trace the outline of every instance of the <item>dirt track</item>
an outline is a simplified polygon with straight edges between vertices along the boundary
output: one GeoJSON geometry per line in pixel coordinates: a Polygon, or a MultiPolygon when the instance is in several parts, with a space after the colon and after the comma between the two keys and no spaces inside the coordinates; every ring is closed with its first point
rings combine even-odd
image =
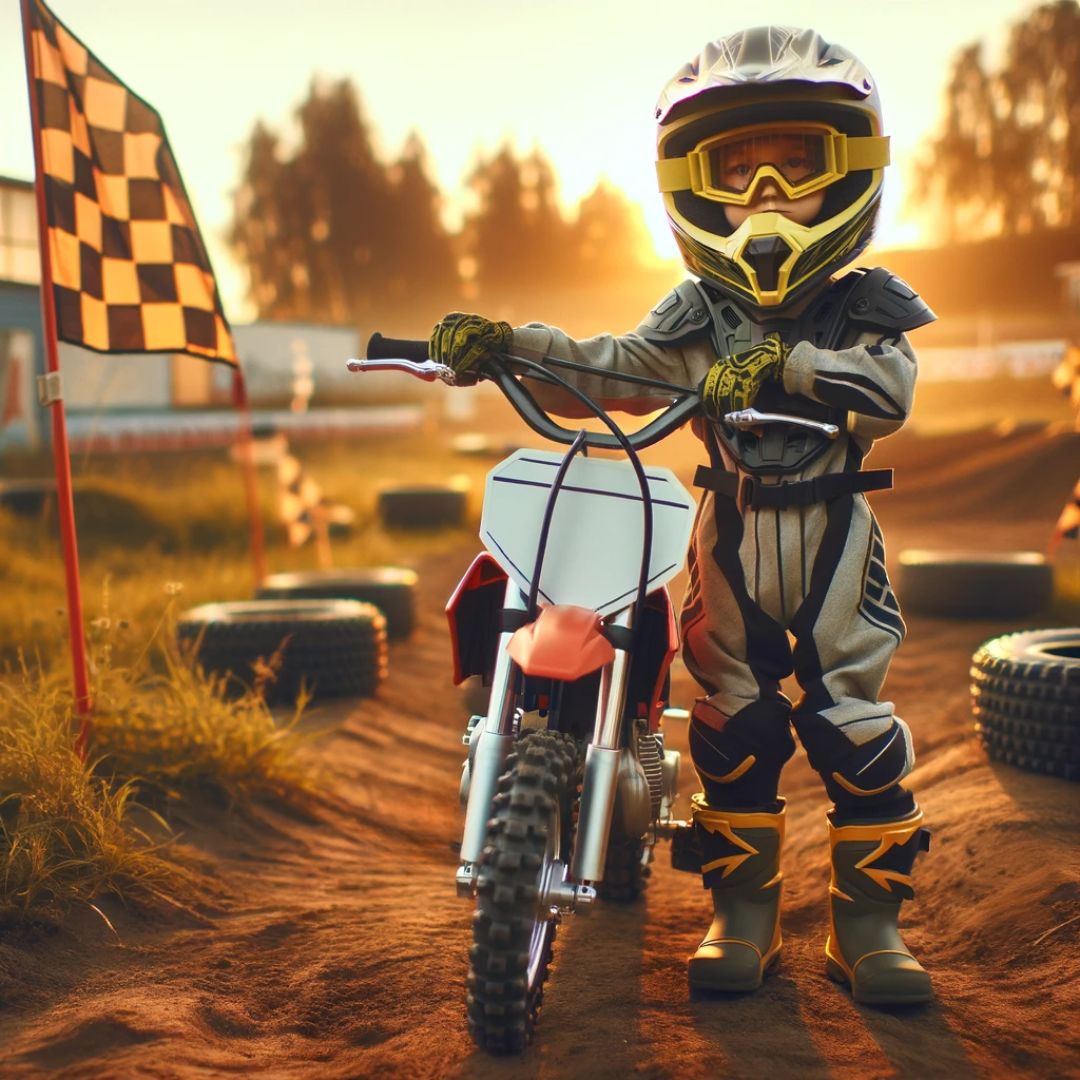
{"type": "MultiPolygon", "coordinates": [[[[120,942],[90,913],[42,940],[0,942],[0,1069],[4,1076],[206,1076],[571,1077],[1080,1076],[1078,957],[1080,789],[987,762],[970,730],[966,667],[975,645],[1011,625],[912,618],[886,690],[915,732],[920,761],[911,781],[934,832],[933,850],[916,867],[917,900],[904,908],[909,942],[934,977],[938,1003],[900,1013],[857,1007],[823,973],[827,877],[824,796],[801,751],[784,775],[790,814],[782,965],[756,996],[690,1001],[684,964],[707,923],[705,895],[695,879],[671,870],[662,851],[645,902],[569,921],[562,929],[536,1044],[523,1060],[493,1061],[471,1049],[462,1008],[471,908],[453,895],[462,704],[451,686],[441,606],[472,551],[460,555],[423,568],[424,612],[416,640],[394,648],[392,678],[377,700],[352,707],[324,752],[337,776],[315,823],[267,813],[257,825],[205,818],[188,828],[188,839],[218,878],[221,896],[207,920],[152,924],[109,907],[120,942]]],[[[892,557],[905,545],[1041,546],[1069,486],[1060,445],[1031,434],[1005,441],[955,440],[946,461],[917,440],[882,446],[873,463],[900,465],[901,491],[876,500],[892,557]]],[[[687,704],[694,690],[680,670],[674,689],[675,704],[687,704]]],[[[685,730],[675,728],[668,740],[685,753],[685,730]]]]}

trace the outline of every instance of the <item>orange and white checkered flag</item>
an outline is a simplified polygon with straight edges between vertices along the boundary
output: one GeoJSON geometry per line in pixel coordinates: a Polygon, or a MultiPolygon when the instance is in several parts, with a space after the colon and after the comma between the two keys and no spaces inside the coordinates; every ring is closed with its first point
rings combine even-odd
{"type": "Polygon", "coordinates": [[[47,218],[59,339],[101,352],[182,352],[235,365],[235,346],[221,304],[211,266],[159,114],[120,81],[38,0],[30,0],[30,51],[47,218]]]}
{"type": "Polygon", "coordinates": [[[280,518],[287,531],[290,546],[302,546],[315,531],[316,517],[324,503],[322,491],[318,484],[305,473],[298,459],[290,454],[285,454],[278,463],[279,503],[280,518]]]}

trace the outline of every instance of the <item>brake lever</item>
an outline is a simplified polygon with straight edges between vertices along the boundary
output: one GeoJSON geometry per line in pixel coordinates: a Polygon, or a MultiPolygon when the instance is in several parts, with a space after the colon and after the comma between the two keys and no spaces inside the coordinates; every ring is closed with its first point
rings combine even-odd
{"type": "Polygon", "coordinates": [[[807,428],[818,431],[830,439],[837,439],[840,430],[837,425],[784,414],[763,412],[752,408],[727,413],[723,416],[723,421],[740,430],[745,430],[764,423],[784,423],[807,428]]]}
{"type": "Polygon", "coordinates": [[[346,365],[349,372],[404,371],[426,382],[441,381],[449,385],[456,385],[456,374],[451,367],[429,360],[417,362],[404,359],[388,358],[375,360],[365,359],[349,359],[346,365]]]}

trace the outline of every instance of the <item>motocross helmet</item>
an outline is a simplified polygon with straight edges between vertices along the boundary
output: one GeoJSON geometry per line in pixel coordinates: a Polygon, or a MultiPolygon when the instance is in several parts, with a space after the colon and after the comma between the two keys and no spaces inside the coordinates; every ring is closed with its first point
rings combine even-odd
{"type": "Polygon", "coordinates": [[[687,269],[729,296],[757,307],[779,308],[794,301],[858,255],[869,242],[879,206],[884,167],[889,161],[888,136],[883,136],[880,103],[874,81],[865,66],[847,50],[823,40],[816,31],[766,25],[710,42],[698,57],[682,67],[664,88],[658,103],[657,174],[665,210],[687,269]],[[785,205],[807,196],[801,215],[818,206],[811,220],[802,223],[788,210],[753,209],[767,189],[785,205]]]}

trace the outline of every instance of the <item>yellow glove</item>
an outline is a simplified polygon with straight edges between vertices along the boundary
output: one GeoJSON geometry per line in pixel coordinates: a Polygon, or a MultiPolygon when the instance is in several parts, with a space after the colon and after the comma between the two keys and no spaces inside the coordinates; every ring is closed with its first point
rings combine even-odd
{"type": "Polygon", "coordinates": [[[454,312],[443,317],[433,328],[429,343],[429,356],[433,360],[451,367],[460,377],[490,354],[507,350],[512,342],[512,328],[507,322],[493,322],[479,315],[454,312]]]}
{"type": "Polygon", "coordinates": [[[769,379],[781,379],[784,365],[791,349],[777,337],[769,337],[761,343],[735,355],[724,357],[713,364],[701,385],[701,396],[706,414],[715,420],[727,413],[748,408],[754,402],[763,383],[769,379]]]}

